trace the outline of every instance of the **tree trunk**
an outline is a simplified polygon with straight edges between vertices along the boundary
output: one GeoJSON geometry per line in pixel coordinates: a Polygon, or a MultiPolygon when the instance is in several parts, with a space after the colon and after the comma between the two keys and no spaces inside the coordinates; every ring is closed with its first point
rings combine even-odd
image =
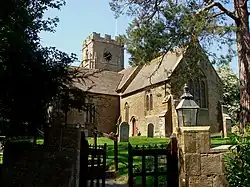
{"type": "Polygon", "coordinates": [[[240,106],[241,110],[240,111],[240,127],[241,131],[245,131],[245,129],[246,125],[250,123],[250,116],[249,118],[250,110],[250,46],[249,25],[248,14],[247,5],[244,0],[235,0],[234,3],[236,16],[239,18],[236,20],[237,32],[236,30],[237,45],[239,69],[240,89],[240,106]]]}

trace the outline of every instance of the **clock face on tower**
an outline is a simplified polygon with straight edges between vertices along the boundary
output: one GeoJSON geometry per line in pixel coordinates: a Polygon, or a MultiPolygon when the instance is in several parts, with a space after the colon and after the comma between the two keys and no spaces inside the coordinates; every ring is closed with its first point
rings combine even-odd
{"type": "Polygon", "coordinates": [[[107,61],[111,61],[112,59],[112,55],[109,51],[105,51],[103,54],[103,58],[107,61]]]}

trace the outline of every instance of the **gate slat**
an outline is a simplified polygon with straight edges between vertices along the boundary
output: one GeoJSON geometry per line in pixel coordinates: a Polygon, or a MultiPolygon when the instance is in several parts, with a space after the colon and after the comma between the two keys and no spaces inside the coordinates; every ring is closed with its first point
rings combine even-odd
{"type": "Polygon", "coordinates": [[[146,174],[145,176],[146,170],[146,166],[145,168],[146,160],[144,154],[142,157],[142,186],[145,187],[146,187],[146,174]]]}
{"type": "Polygon", "coordinates": [[[90,176],[90,187],[93,187],[94,185],[94,176],[93,178],[94,171],[94,167],[95,153],[93,152],[91,152],[91,161],[90,176]]]}
{"type": "Polygon", "coordinates": [[[158,155],[155,155],[154,158],[154,186],[158,187],[158,155]]]}
{"type": "MultiPolygon", "coordinates": [[[[102,155],[98,154],[97,155],[97,171],[98,169],[96,183],[96,187],[99,187],[100,183],[99,185],[100,181],[100,176],[102,173],[102,168],[100,166],[100,156],[102,155]]],[[[100,145],[99,148],[100,150],[100,145]]]]}
{"type": "Polygon", "coordinates": [[[106,152],[107,148],[107,144],[105,143],[103,148],[104,152],[103,157],[103,164],[102,168],[103,166],[102,171],[103,172],[102,179],[102,187],[105,187],[105,182],[106,174],[105,176],[106,166],[106,158],[107,150],[106,152]]]}
{"type": "Polygon", "coordinates": [[[134,178],[133,173],[133,159],[132,146],[129,142],[128,145],[128,168],[129,182],[129,187],[133,187],[134,186],[133,183],[133,176],[134,178]]]}

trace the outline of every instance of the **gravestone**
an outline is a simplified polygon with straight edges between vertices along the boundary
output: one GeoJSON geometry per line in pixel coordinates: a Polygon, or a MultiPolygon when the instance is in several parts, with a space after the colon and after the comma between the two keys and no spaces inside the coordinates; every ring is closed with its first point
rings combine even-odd
{"type": "Polygon", "coordinates": [[[119,142],[128,142],[129,140],[129,124],[126,122],[122,122],[119,126],[119,142]]]}
{"type": "Polygon", "coordinates": [[[148,126],[148,137],[149,137],[153,138],[154,134],[154,126],[151,122],[148,126]]]}
{"type": "Polygon", "coordinates": [[[224,138],[228,137],[228,135],[232,132],[232,128],[231,130],[232,126],[232,121],[231,117],[227,114],[223,114],[223,134],[224,138]]]}

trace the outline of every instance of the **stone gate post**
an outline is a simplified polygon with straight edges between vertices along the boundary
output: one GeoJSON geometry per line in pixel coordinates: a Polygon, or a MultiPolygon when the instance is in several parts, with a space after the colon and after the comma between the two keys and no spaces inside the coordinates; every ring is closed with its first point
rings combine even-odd
{"type": "Polygon", "coordinates": [[[224,157],[223,153],[219,152],[215,152],[210,149],[210,126],[192,126],[188,127],[187,126],[183,127],[179,127],[178,134],[180,153],[180,162],[181,164],[179,181],[180,187],[226,187],[227,185],[224,174],[224,157]]]}

